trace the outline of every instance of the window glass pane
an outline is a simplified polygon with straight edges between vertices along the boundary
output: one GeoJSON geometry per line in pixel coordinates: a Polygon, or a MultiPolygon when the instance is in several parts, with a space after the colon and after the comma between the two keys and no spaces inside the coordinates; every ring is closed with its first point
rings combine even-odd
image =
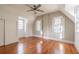
{"type": "Polygon", "coordinates": [[[76,32],[79,32],[79,7],[76,7],[76,32]]]}
{"type": "Polygon", "coordinates": [[[36,26],[37,31],[41,31],[41,21],[37,21],[36,26]]]}
{"type": "Polygon", "coordinates": [[[60,38],[60,39],[64,38],[64,33],[63,35],[64,31],[64,24],[62,20],[65,19],[61,16],[58,16],[53,18],[54,20],[54,27],[53,27],[55,35],[56,38],[60,38]]]}
{"type": "Polygon", "coordinates": [[[76,14],[74,13],[75,7],[78,5],[68,4],[66,5],[65,6],[65,10],[70,13],[70,14],[74,16],[76,14]]]}
{"type": "Polygon", "coordinates": [[[38,21],[37,24],[37,31],[40,31],[40,21],[38,21]]]}
{"type": "Polygon", "coordinates": [[[63,34],[61,32],[60,34],[60,39],[64,38],[63,37],[63,34]]]}
{"type": "Polygon", "coordinates": [[[36,27],[35,26],[36,32],[37,35],[42,35],[42,21],[41,20],[37,20],[35,25],[36,27]]]}

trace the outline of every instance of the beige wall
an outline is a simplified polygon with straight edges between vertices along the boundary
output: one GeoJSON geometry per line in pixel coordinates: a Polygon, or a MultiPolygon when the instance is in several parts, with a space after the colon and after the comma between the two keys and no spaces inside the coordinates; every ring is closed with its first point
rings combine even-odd
{"type": "Polygon", "coordinates": [[[17,12],[16,8],[14,8],[8,7],[11,5],[0,5],[0,18],[1,16],[4,20],[5,18],[5,36],[6,44],[8,44],[12,43],[17,42],[19,37],[18,38],[17,32],[17,28],[15,27],[17,27],[16,23],[18,19],[19,15],[20,16],[27,18],[28,22],[28,23],[27,26],[28,24],[27,29],[27,35],[25,36],[29,36],[32,35],[32,21],[30,21],[34,19],[32,15],[28,14],[27,15],[24,11],[20,11],[18,10],[17,12]]]}
{"type": "Polygon", "coordinates": [[[74,42],[75,36],[75,23],[72,22],[69,18],[65,16],[65,20],[66,18],[65,23],[65,40],[68,40],[74,42]]]}
{"type": "Polygon", "coordinates": [[[0,18],[0,46],[4,45],[4,20],[0,18]]]}
{"type": "MultiPolygon", "coordinates": [[[[52,25],[53,27],[52,22],[52,18],[55,16],[61,16],[61,15],[66,19],[62,20],[64,21],[65,32],[64,33],[65,37],[64,37],[63,41],[74,42],[74,23],[67,17],[62,13],[59,11],[52,13],[43,15],[41,16],[37,16],[41,18],[42,21],[43,19],[43,29],[44,37],[50,38],[54,38],[55,33],[53,32],[52,25]]],[[[39,34],[35,34],[35,31],[34,33],[33,31],[34,35],[38,35],[39,34]]],[[[35,22],[39,19],[37,17],[35,22]]],[[[34,28],[35,30],[35,27],[34,28]]]]}

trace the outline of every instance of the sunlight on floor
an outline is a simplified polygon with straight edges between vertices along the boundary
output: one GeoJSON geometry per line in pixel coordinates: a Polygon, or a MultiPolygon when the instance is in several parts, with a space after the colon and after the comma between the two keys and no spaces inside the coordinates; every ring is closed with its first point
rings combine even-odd
{"type": "Polygon", "coordinates": [[[64,53],[64,49],[63,44],[60,43],[59,46],[60,54],[63,54],[64,53]]]}
{"type": "Polygon", "coordinates": [[[39,41],[41,42],[38,42],[36,47],[37,49],[37,53],[42,53],[42,47],[43,41],[39,41]]]}
{"type": "Polygon", "coordinates": [[[54,53],[57,54],[64,54],[64,46],[63,48],[64,45],[60,43],[59,42],[58,48],[56,48],[54,53]]]}
{"type": "Polygon", "coordinates": [[[19,54],[23,54],[24,52],[24,45],[21,43],[19,43],[17,49],[17,53],[19,54]]]}

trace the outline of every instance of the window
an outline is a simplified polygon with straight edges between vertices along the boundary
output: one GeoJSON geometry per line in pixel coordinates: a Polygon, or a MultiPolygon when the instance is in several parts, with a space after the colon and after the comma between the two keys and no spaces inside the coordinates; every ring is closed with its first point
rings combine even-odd
{"type": "Polygon", "coordinates": [[[76,7],[76,19],[75,17],[76,21],[76,32],[79,32],[79,7],[76,7]]]}
{"type": "Polygon", "coordinates": [[[26,27],[27,23],[27,19],[20,16],[19,15],[18,22],[18,29],[19,33],[24,34],[26,33],[26,29],[27,25],[26,27]]]}
{"type": "Polygon", "coordinates": [[[18,20],[18,28],[19,30],[23,30],[24,28],[24,20],[20,20],[22,19],[18,20]]]}
{"type": "Polygon", "coordinates": [[[56,16],[58,17],[54,17],[54,27],[52,27],[54,30],[55,36],[56,38],[60,38],[60,39],[64,38],[64,25],[63,20],[64,20],[62,16],[56,16]]]}
{"type": "Polygon", "coordinates": [[[39,31],[41,30],[41,26],[39,25],[41,25],[41,21],[37,21],[36,26],[38,27],[36,27],[38,32],[39,31]]]}
{"type": "Polygon", "coordinates": [[[36,30],[37,34],[41,35],[40,34],[42,35],[42,24],[41,20],[37,20],[36,23],[36,30]]]}
{"type": "Polygon", "coordinates": [[[74,16],[76,14],[74,12],[75,8],[77,5],[76,5],[69,4],[65,5],[65,10],[70,13],[70,14],[74,16]]]}

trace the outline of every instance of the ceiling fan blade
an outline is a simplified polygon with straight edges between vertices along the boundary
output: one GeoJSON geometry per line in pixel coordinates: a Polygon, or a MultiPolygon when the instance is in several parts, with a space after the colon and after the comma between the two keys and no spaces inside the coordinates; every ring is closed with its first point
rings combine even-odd
{"type": "Polygon", "coordinates": [[[29,5],[27,3],[26,6],[31,8],[32,9],[34,8],[29,5]]]}
{"type": "Polygon", "coordinates": [[[32,8],[31,10],[27,10],[27,12],[32,11],[34,10],[32,8]]]}
{"type": "Polygon", "coordinates": [[[37,9],[37,11],[44,12],[43,10],[37,9]]]}
{"type": "Polygon", "coordinates": [[[34,5],[32,6],[36,8],[36,5],[34,5]]]}
{"type": "Polygon", "coordinates": [[[36,7],[37,10],[40,6],[41,8],[41,4],[38,4],[36,7]]]}

